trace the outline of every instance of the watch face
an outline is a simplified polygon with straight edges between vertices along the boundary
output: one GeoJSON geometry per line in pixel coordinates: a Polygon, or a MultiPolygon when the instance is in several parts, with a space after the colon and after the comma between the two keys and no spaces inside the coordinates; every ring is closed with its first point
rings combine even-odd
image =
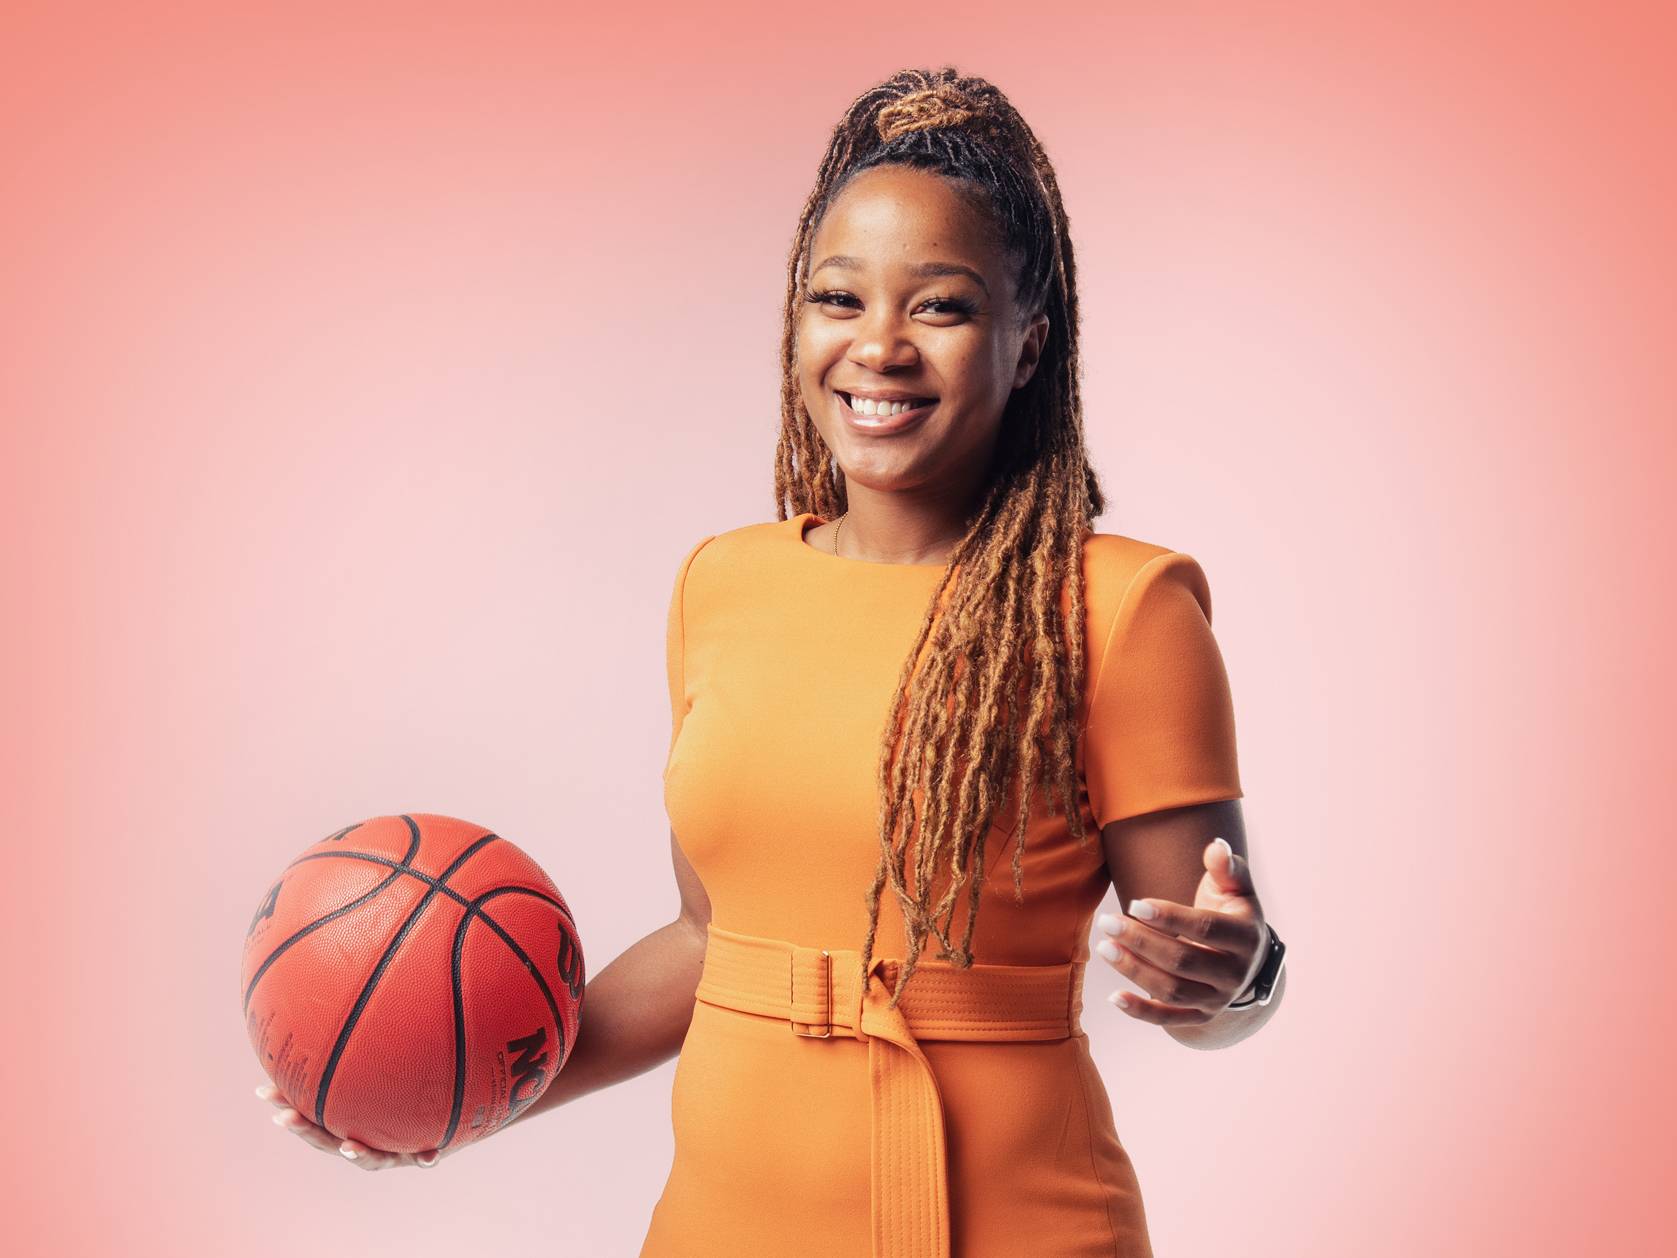
{"type": "Polygon", "coordinates": [[[1257,983],[1261,1003],[1267,1003],[1284,965],[1285,945],[1272,928],[1270,935],[1272,944],[1270,953],[1260,973],[1257,983]]]}

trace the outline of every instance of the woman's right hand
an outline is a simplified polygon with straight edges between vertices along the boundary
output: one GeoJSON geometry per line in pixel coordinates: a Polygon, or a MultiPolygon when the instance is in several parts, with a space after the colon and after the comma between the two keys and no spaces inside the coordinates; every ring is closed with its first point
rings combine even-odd
{"type": "Polygon", "coordinates": [[[325,1152],[339,1155],[365,1170],[377,1170],[408,1165],[428,1168],[436,1165],[443,1155],[434,1149],[417,1153],[395,1153],[374,1149],[354,1140],[340,1140],[325,1129],[311,1122],[288,1101],[275,1085],[265,1084],[256,1088],[256,1096],[275,1105],[277,1111],[273,1117],[275,1123],[299,1136],[307,1143],[325,1152]]]}

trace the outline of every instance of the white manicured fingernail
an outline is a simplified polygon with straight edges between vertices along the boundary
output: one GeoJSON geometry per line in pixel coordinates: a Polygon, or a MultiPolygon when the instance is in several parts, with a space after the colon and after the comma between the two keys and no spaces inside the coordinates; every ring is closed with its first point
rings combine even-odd
{"type": "Polygon", "coordinates": [[[347,1147],[340,1147],[340,1151],[343,1156],[348,1159],[353,1160],[357,1159],[359,1155],[355,1150],[347,1147]]]}
{"type": "Polygon", "coordinates": [[[1232,864],[1235,858],[1232,848],[1228,841],[1220,836],[1217,836],[1214,841],[1222,845],[1229,860],[1232,864]]]}
{"type": "Polygon", "coordinates": [[[259,1098],[265,1100],[270,1100],[274,1094],[272,1087],[268,1085],[260,1085],[255,1088],[255,1095],[259,1098]]]}
{"type": "Polygon", "coordinates": [[[1130,915],[1139,919],[1151,919],[1157,916],[1157,911],[1155,907],[1143,900],[1131,900],[1128,910],[1130,915]]]}
{"type": "Polygon", "coordinates": [[[1099,928],[1108,935],[1118,935],[1121,927],[1118,918],[1112,914],[1102,913],[1098,920],[1099,928]]]}
{"type": "Polygon", "coordinates": [[[437,1160],[437,1155],[433,1154],[428,1157],[424,1155],[420,1155],[416,1160],[420,1166],[428,1168],[434,1165],[437,1160]]]}
{"type": "Polygon", "coordinates": [[[1102,939],[1097,944],[1097,951],[1110,962],[1116,962],[1119,958],[1118,946],[1110,939],[1102,939]]]}

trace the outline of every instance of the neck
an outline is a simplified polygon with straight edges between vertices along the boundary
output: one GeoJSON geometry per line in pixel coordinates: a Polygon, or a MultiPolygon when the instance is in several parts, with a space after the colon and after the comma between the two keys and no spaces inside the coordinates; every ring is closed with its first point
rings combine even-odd
{"type": "Polygon", "coordinates": [[[926,564],[944,561],[964,533],[974,502],[970,494],[938,491],[918,492],[880,492],[850,483],[847,487],[848,506],[839,532],[842,556],[883,563],[926,564]]]}

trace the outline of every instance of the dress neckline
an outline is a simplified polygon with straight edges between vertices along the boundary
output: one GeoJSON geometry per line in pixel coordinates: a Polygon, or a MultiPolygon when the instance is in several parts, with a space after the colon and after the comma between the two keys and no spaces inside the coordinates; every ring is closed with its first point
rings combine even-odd
{"type": "Polygon", "coordinates": [[[842,556],[819,548],[807,540],[806,534],[811,526],[829,522],[814,512],[801,512],[787,521],[790,540],[800,550],[820,561],[853,569],[878,570],[896,570],[921,573],[941,573],[947,565],[945,561],[927,564],[912,564],[871,561],[842,556]]]}

